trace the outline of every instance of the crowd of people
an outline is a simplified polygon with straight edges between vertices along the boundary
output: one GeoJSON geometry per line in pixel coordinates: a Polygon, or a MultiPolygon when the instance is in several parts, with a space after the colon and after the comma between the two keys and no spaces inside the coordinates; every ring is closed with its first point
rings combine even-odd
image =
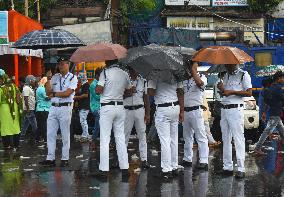
{"type": "MultiPolygon", "coordinates": [[[[56,157],[55,153],[57,136],[59,128],[62,138],[62,153],[60,167],[69,166],[70,130],[73,108],[78,107],[80,123],[82,130],[80,141],[85,142],[92,141],[92,145],[100,146],[99,171],[95,176],[107,178],[110,170],[109,157],[109,145],[113,137],[116,147],[119,167],[122,171],[122,178],[129,177],[129,167],[127,146],[134,126],[139,142],[139,152],[142,168],[146,169],[150,167],[147,155],[148,143],[146,130],[150,130],[148,136],[153,136],[154,131],[158,134],[161,151],[161,177],[167,180],[179,175],[179,164],[185,167],[192,167],[193,155],[193,145],[197,144],[199,161],[196,167],[200,170],[208,170],[209,144],[219,145],[222,138],[223,154],[223,169],[220,173],[226,176],[233,176],[234,172],[232,153],[233,149],[232,141],[235,147],[237,162],[237,171],[234,176],[241,179],[245,177],[245,153],[244,116],[243,112],[244,104],[243,97],[252,97],[252,90],[251,79],[248,73],[235,65],[225,65],[227,71],[219,74],[220,79],[214,88],[214,93],[220,112],[214,115],[217,125],[221,127],[218,135],[211,135],[208,116],[209,109],[204,91],[208,79],[197,71],[198,63],[190,61],[185,62],[190,71],[187,80],[170,84],[163,82],[158,79],[145,80],[136,71],[129,67],[125,70],[120,67],[117,60],[107,60],[105,68],[98,68],[95,72],[95,77],[89,86],[87,76],[81,72],[78,76],[69,71],[69,61],[62,57],[58,61],[58,73],[47,72],[45,76],[38,81],[34,76],[27,76],[21,93],[4,71],[0,69],[0,122],[1,134],[5,149],[19,148],[19,138],[25,138],[27,129],[30,125],[35,142],[46,140],[48,151],[46,159],[40,162],[42,166],[56,167],[56,157]],[[178,160],[179,148],[178,144],[179,136],[179,126],[182,122],[183,128],[184,154],[182,161],[178,160]],[[88,117],[90,113],[93,117],[91,139],[89,135],[89,126],[88,117]],[[214,136],[219,136],[216,142],[214,136]],[[152,127],[148,129],[150,123],[152,127]]],[[[276,129],[284,140],[284,128],[280,116],[279,110],[282,106],[283,97],[280,90],[284,79],[284,73],[278,72],[273,79],[273,83],[264,89],[262,95],[266,104],[263,115],[263,119],[267,119],[267,126],[256,145],[255,152],[259,154],[264,154],[261,150],[262,145],[271,131],[276,129]],[[267,112],[271,114],[267,117],[267,112]]]]}

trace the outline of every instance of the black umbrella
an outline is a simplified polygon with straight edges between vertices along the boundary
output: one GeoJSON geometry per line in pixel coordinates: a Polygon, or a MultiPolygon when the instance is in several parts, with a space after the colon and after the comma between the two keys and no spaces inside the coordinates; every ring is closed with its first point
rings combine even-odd
{"type": "Polygon", "coordinates": [[[131,67],[135,70],[147,80],[154,79],[158,79],[164,82],[171,83],[184,80],[183,78],[186,73],[185,67],[183,63],[183,56],[178,52],[172,48],[168,47],[160,46],[153,44],[146,46],[133,48],[128,50],[128,53],[126,58],[122,60],[122,64],[123,63],[131,67]]]}
{"type": "Polygon", "coordinates": [[[53,29],[49,29],[51,30],[38,30],[30,32],[26,34],[17,41],[15,42],[13,46],[14,48],[23,49],[45,49],[56,48],[77,47],[86,45],[81,41],[81,40],[71,33],[67,31],[63,30],[53,29]]]}

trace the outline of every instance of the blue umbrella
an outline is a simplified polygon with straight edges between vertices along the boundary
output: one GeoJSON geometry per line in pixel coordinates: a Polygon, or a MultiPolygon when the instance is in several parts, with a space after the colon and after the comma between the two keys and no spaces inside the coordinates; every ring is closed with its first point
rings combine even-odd
{"type": "Polygon", "coordinates": [[[51,30],[38,30],[30,32],[21,37],[19,40],[14,43],[13,48],[24,49],[46,49],[56,48],[77,47],[86,45],[81,41],[81,40],[71,33],[67,31],[63,30],[53,29],[49,29],[51,30]]]}

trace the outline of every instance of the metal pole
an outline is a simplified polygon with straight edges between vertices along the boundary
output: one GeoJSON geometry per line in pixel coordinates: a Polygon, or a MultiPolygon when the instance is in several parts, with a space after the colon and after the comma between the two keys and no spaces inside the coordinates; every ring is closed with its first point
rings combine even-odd
{"type": "Polygon", "coordinates": [[[28,10],[29,6],[29,0],[25,0],[25,16],[29,17],[28,16],[28,12],[29,8],[28,10]]]}
{"type": "Polygon", "coordinates": [[[14,10],[14,2],[15,1],[11,0],[11,9],[14,10]]]}
{"type": "Polygon", "coordinates": [[[40,6],[40,0],[37,0],[37,15],[38,21],[39,23],[41,19],[40,6]]]}

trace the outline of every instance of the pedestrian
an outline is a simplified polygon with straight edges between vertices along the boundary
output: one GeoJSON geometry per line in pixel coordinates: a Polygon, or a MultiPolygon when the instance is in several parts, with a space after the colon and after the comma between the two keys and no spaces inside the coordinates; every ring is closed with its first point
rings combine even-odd
{"type": "Polygon", "coordinates": [[[89,113],[90,107],[89,89],[90,85],[89,85],[87,77],[85,74],[86,73],[80,73],[78,76],[78,80],[80,84],[79,90],[77,94],[75,95],[74,100],[78,102],[79,114],[80,119],[80,123],[82,128],[81,142],[87,142],[89,139],[89,135],[88,128],[89,130],[87,118],[89,113]]]}
{"type": "Polygon", "coordinates": [[[208,141],[209,147],[216,147],[222,143],[220,141],[216,141],[213,136],[211,132],[210,124],[211,118],[211,112],[210,112],[206,96],[204,93],[203,100],[203,104],[202,109],[203,107],[203,114],[205,129],[208,141]]]}
{"type": "Polygon", "coordinates": [[[35,113],[36,107],[35,91],[36,85],[36,79],[33,75],[29,75],[26,77],[26,81],[24,86],[23,89],[22,95],[24,99],[23,106],[23,118],[21,130],[21,137],[24,137],[29,126],[31,124],[33,136],[32,137],[37,143],[39,140],[39,136],[37,132],[37,122],[35,113]]]}
{"type": "Polygon", "coordinates": [[[155,119],[155,123],[159,137],[161,146],[161,166],[162,170],[161,177],[166,181],[170,179],[174,176],[178,175],[178,127],[179,121],[183,123],[184,115],[184,103],[183,86],[182,82],[177,82],[170,84],[162,82],[158,79],[148,80],[148,96],[155,96],[155,103],[157,107],[155,119]]]}
{"type": "Polygon", "coordinates": [[[128,178],[129,174],[128,170],[129,166],[127,149],[125,141],[124,127],[125,115],[125,110],[123,104],[123,97],[125,93],[131,95],[132,89],[130,79],[127,73],[118,67],[117,60],[107,60],[106,63],[106,68],[101,72],[100,76],[99,81],[96,88],[96,93],[101,95],[100,101],[101,105],[100,114],[100,157],[99,172],[97,175],[103,178],[107,178],[109,170],[109,146],[112,128],[113,130],[115,139],[118,158],[120,168],[122,172],[122,179],[128,178]]]}
{"type": "Polygon", "coordinates": [[[94,120],[92,136],[92,147],[94,150],[95,146],[95,141],[99,134],[100,130],[99,120],[100,118],[100,95],[96,93],[96,89],[102,69],[101,68],[97,68],[95,72],[95,77],[93,81],[90,86],[89,90],[90,94],[90,109],[93,115],[94,120]]]}
{"type": "Polygon", "coordinates": [[[150,119],[150,109],[149,98],[147,94],[146,80],[139,76],[137,72],[130,67],[128,68],[131,81],[134,88],[134,92],[132,96],[126,97],[124,100],[124,108],[126,109],[125,130],[124,129],[125,134],[125,138],[126,146],[128,146],[128,144],[131,132],[134,125],[139,141],[139,148],[141,163],[141,168],[148,169],[149,165],[147,161],[147,151],[146,128],[146,123],[149,123],[150,119]]]}
{"type": "Polygon", "coordinates": [[[198,144],[199,154],[199,160],[198,169],[204,170],[208,170],[208,158],[209,152],[208,141],[205,129],[203,114],[203,100],[205,87],[207,84],[207,79],[205,75],[202,75],[197,72],[198,63],[194,62],[188,62],[188,64],[191,74],[188,79],[189,80],[184,81],[184,90],[185,94],[184,98],[185,112],[185,117],[183,125],[183,135],[185,143],[184,146],[184,155],[182,163],[183,167],[188,167],[192,166],[193,154],[193,149],[192,151],[194,140],[194,135],[198,144]]]}
{"type": "Polygon", "coordinates": [[[238,170],[235,177],[241,179],[245,177],[245,168],[244,164],[245,160],[245,148],[244,125],[244,114],[243,110],[244,104],[243,97],[248,97],[252,96],[252,89],[251,78],[247,71],[245,71],[239,68],[238,65],[232,64],[225,65],[227,72],[225,75],[223,83],[219,83],[218,88],[223,96],[222,101],[223,106],[221,110],[221,125],[223,145],[223,169],[222,174],[226,176],[232,176],[234,167],[232,159],[232,136],[234,140],[235,149],[236,153],[238,170]]]}
{"type": "Polygon", "coordinates": [[[47,81],[47,77],[44,77],[39,81],[37,90],[36,91],[36,118],[38,127],[38,131],[37,132],[41,141],[42,138],[45,142],[46,141],[47,129],[47,120],[49,112],[51,106],[51,102],[49,97],[47,96],[46,92],[45,85],[47,81]]]}
{"type": "Polygon", "coordinates": [[[4,70],[0,69],[0,128],[3,145],[5,150],[12,149],[12,147],[15,151],[18,149],[19,145],[20,122],[20,110],[22,110],[22,107],[20,106],[21,102],[21,95],[15,84],[11,83],[8,82],[9,79],[4,70]]]}
{"type": "Polygon", "coordinates": [[[47,95],[51,98],[52,105],[50,109],[47,121],[47,138],[48,154],[45,161],[40,162],[41,165],[46,166],[54,167],[56,164],[55,160],[55,156],[57,133],[58,129],[60,128],[62,137],[62,144],[63,142],[61,162],[60,166],[63,167],[68,166],[70,143],[70,128],[72,112],[75,90],[77,87],[77,83],[78,81],[76,76],[69,72],[70,63],[68,59],[64,57],[58,58],[58,65],[59,73],[52,76],[51,71],[48,71],[47,74],[48,81],[45,85],[47,95]]]}
{"type": "MultiPolygon", "coordinates": [[[[258,141],[256,144],[254,152],[261,155],[265,155],[266,153],[261,150],[263,144],[268,136],[269,136],[276,128],[279,133],[281,137],[282,141],[284,141],[284,127],[283,123],[281,119],[282,108],[284,103],[284,93],[282,89],[284,82],[284,73],[280,71],[280,72],[275,73],[274,77],[273,75],[273,80],[275,84],[273,85],[267,90],[263,92],[264,103],[269,107],[268,111],[269,115],[268,121],[266,127],[263,132],[258,141]]],[[[265,121],[266,117],[266,109],[264,109],[262,115],[262,120],[265,121]]]]}

